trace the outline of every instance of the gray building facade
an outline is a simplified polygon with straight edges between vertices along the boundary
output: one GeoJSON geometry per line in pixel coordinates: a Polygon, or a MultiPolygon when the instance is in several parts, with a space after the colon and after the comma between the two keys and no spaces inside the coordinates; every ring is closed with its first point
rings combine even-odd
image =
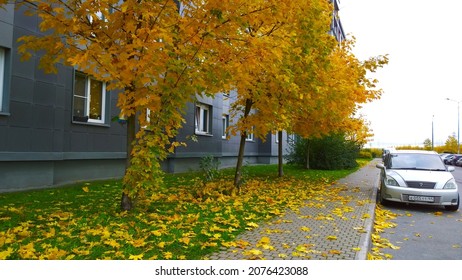
{"type": "MultiPolygon", "coordinates": [[[[46,74],[38,67],[39,57],[34,56],[29,61],[21,61],[17,52],[18,40],[21,36],[39,34],[37,17],[24,16],[22,9],[15,10],[14,4],[8,4],[5,10],[0,9],[0,192],[18,191],[67,184],[72,182],[123,177],[126,155],[126,126],[110,120],[119,114],[117,105],[118,92],[105,90],[105,84],[97,81],[70,67],[58,66],[58,74],[46,74]]],[[[224,132],[227,126],[234,121],[229,116],[230,105],[237,94],[232,92],[228,95],[219,94],[214,98],[198,98],[197,102],[187,104],[186,115],[186,123],[179,133],[176,140],[186,142],[188,147],[181,147],[162,164],[166,172],[181,172],[197,169],[201,158],[207,155],[212,155],[220,161],[223,168],[235,165],[239,146],[239,137],[226,138],[224,132]],[[198,142],[189,140],[193,134],[198,142]]],[[[275,163],[277,159],[277,150],[276,135],[269,134],[265,142],[250,136],[246,144],[246,163],[275,163]]],[[[288,145],[284,140],[285,151],[288,145]]],[[[284,139],[291,139],[285,135],[284,139]]]]}

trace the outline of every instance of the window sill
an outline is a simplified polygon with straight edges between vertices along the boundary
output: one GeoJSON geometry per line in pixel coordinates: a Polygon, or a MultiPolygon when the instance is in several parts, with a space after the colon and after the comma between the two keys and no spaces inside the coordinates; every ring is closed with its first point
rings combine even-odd
{"type": "Polygon", "coordinates": [[[205,132],[195,131],[195,135],[200,136],[213,137],[213,135],[205,132]]]}
{"type": "Polygon", "coordinates": [[[101,123],[86,122],[72,121],[73,124],[84,125],[95,126],[100,127],[104,127],[109,128],[110,126],[109,124],[101,123]]]}
{"type": "Polygon", "coordinates": [[[0,110],[0,116],[9,116],[12,114],[5,112],[1,112],[0,110]]]}

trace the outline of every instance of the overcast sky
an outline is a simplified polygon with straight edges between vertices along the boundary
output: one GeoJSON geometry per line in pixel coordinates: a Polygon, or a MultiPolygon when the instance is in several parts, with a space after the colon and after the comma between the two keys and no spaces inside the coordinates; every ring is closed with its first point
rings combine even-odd
{"type": "Polygon", "coordinates": [[[375,147],[409,144],[414,145],[421,145],[426,138],[432,139],[432,119],[434,126],[434,137],[435,145],[443,145],[448,136],[457,133],[457,103],[446,100],[448,98],[462,102],[462,35],[460,31],[460,16],[462,12],[462,0],[340,0],[340,17],[347,37],[356,36],[355,55],[361,60],[381,54],[389,54],[390,62],[374,76],[379,80],[379,86],[384,92],[381,99],[365,105],[362,112],[371,123],[371,127],[375,135],[374,140],[368,145],[375,147]]]}

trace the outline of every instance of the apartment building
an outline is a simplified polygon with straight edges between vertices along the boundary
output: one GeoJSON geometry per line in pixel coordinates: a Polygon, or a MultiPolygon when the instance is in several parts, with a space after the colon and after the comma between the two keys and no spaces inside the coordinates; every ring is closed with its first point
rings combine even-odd
{"type": "MultiPolygon", "coordinates": [[[[34,57],[27,61],[22,61],[16,51],[18,46],[17,39],[25,35],[38,34],[38,17],[24,16],[22,9],[14,10],[14,4],[8,4],[5,9],[0,9],[0,192],[15,191],[60,185],[73,182],[123,177],[126,157],[126,125],[111,121],[112,117],[120,115],[117,105],[118,92],[106,90],[106,85],[70,67],[59,66],[57,74],[47,74],[38,68],[39,57],[34,57]]],[[[230,115],[230,105],[236,97],[236,91],[225,94],[219,94],[214,98],[200,98],[194,103],[187,104],[185,115],[186,123],[180,131],[175,140],[187,142],[187,147],[177,148],[175,153],[162,163],[165,172],[181,172],[197,169],[202,158],[207,155],[212,155],[220,161],[222,167],[235,166],[239,147],[240,137],[227,137],[226,129],[233,121],[230,115]],[[192,136],[198,141],[191,141],[192,136]]],[[[255,138],[250,133],[247,140],[245,152],[245,163],[277,163],[277,136],[269,133],[264,141],[255,138]]],[[[284,134],[283,150],[287,152],[288,144],[294,137],[284,134]]]]}

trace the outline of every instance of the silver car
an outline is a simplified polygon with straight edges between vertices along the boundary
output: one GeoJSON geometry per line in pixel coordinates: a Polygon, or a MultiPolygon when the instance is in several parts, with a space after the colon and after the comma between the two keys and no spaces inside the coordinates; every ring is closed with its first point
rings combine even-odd
{"type": "Polygon", "coordinates": [[[453,176],[450,172],[455,171],[453,166],[446,167],[437,152],[405,150],[396,150],[386,155],[382,164],[377,164],[377,168],[381,169],[380,187],[377,198],[381,204],[386,204],[387,201],[428,205],[440,205],[451,211],[457,211],[459,207],[459,196],[457,184],[453,176]]]}

